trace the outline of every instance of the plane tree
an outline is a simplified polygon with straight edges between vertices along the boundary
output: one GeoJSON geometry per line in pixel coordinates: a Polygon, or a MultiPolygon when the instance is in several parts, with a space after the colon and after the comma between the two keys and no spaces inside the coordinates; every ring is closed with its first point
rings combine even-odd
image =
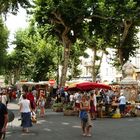
{"type": "Polygon", "coordinates": [[[90,5],[89,3],[90,1],[89,0],[85,2],[85,0],[60,0],[59,1],[55,0],[35,0],[35,5],[33,10],[35,19],[39,27],[40,26],[47,26],[46,30],[44,30],[44,34],[56,36],[59,41],[63,46],[64,47],[62,65],[62,72],[60,81],[60,85],[63,86],[65,85],[66,79],[67,70],[70,56],[71,47],[75,42],[78,37],[82,35],[83,24],[83,20],[88,13],[89,15],[88,9],[90,5]]]}
{"type": "Polygon", "coordinates": [[[110,63],[114,66],[120,70],[124,63],[128,60],[129,60],[130,56],[135,56],[136,52],[139,47],[139,41],[137,35],[139,31],[140,19],[140,9],[139,4],[140,6],[140,1],[136,0],[125,0],[121,1],[111,0],[95,0],[97,1],[92,1],[93,3],[90,9],[89,8],[90,12],[91,13],[89,17],[86,17],[86,27],[84,31],[85,39],[88,46],[92,49],[94,53],[93,62],[93,67],[92,74],[94,79],[97,71],[95,64],[96,57],[98,61],[99,59],[96,54],[99,49],[106,52],[106,48],[112,48],[115,50],[115,54],[113,58],[110,58],[110,63]],[[101,42],[102,39],[102,44],[101,42]]]}
{"type": "Polygon", "coordinates": [[[115,61],[114,65],[123,67],[122,66],[128,59],[129,61],[130,56],[134,56],[136,52],[136,49],[139,48],[139,44],[137,34],[139,30],[138,29],[139,25],[140,27],[140,9],[139,4],[140,6],[140,1],[138,0],[125,0],[121,1],[111,0],[105,0],[107,1],[102,1],[95,6],[94,7],[95,14],[93,11],[93,17],[94,19],[96,14],[97,15],[96,18],[100,19],[100,21],[102,21],[107,22],[103,25],[105,25],[105,31],[106,33],[104,35],[105,40],[108,40],[108,43],[110,47],[116,49],[116,59],[112,58],[117,61],[115,61]]]}
{"type": "Polygon", "coordinates": [[[8,40],[9,32],[6,26],[5,27],[3,15],[5,15],[6,18],[7,13],[10,12],[13,14],[16,14],[17,13],[20,6],[24,8],[26,8],[30,6],[30,0],[0,0],[0,33],[1,31],[0,37],[0,69],[3,71],[5,71],[1,69],[3,66],[4,64],[5,66],[5,61],[2,60],[6,60],[6,58],[7,50],[6,50],[8,47],[8,40]]]}
{"type": "MultiPolygon", "coordinates": [[[[11,78],[14,77],[14,84],[18,81],[23,79],[37,81],[35,82],[42,81],[46,81],[50,79],[51,78],[56,78],[57,60],[57,56],[58,52],[57,51],[57,47],[54,48],[54,45],[56,45],[56,39],[54,38],[49,37],[47,40],[41,38],[40,34],[37,31],[34,27],[30,26],[29,28],[23,29],[21,30],[20,28],[15,34],[15,40],[13,41],[13,45],[15,45],[14,51],[7,56],[7,62],[5,67],[6,71],[6,77],[10,83],[11,85],[11,78]]],[[[60,50],[61,52],[61,47],[60,50]]]]}
{"type": "MultiPolygon", "coordinates": [[[[116,59],[112,58],[117,61],[113,64],[116,66],[121,66],[128,60],[130,56],[134,56],[136,50],[139,46],[137,36],[136,36],[138,31],[137,28],[139,25],[139,10],[140,10],[139,6],[140,2],[137,0],[125,0],[121,1],[111,0],[86,0],[88,1],[80,0],[82,1],[76,0],[59,0],[61,1],[53,0],[36,0],[32,12],[34,13],[34,17],[36,21],[38,26],[43,26],[44,30],[40,34],[47,36],[51,35],[56,36],[59,41],[64,46],[62,65],[62,71],[60,83],[63,87],[65,85],[67,70],[69,62],[70,54],[71,49],[77,38],[84,39],[84,33],[83,31],[87,23],[89,27],[89,33],[91,37],[93,36],[94,39],[92,43],[93,45],[98,40],[100,41],[100,37],[104,41],[101,48],[103,51],[107,47],[114,48],[116,51],[116,59]],[[126,52],[127,49],[127,54],[126,52]]],[[[94,50],[97,44],[101,45],[100,43],[97,43],[93,46],[94,50]]]]}
{"type": "Polygon", "coordinates": [[[20,6],[24,8],[29,8],[30,5],[31,7],[30,0],[0,0],[0,14],[8,14],[6,13],[10,12],[14,14],[16,14],[17,13],[20,6]]]}

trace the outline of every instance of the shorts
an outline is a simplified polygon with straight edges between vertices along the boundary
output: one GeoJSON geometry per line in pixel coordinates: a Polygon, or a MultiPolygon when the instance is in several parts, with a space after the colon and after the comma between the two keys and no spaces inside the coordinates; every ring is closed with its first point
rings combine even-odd
{"type": "Polygon", "coordinates": [[[119,105],[120,113],[124,113],[125,111],[125,105],[119,105]]]}

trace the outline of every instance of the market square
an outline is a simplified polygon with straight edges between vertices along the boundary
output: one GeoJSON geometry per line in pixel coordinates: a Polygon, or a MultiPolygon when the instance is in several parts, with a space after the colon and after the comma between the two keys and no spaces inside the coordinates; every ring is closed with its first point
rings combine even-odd
{"type": "MultiPolygon", "coordinates": [[[[139,140],[139,132],[140,122],[139,124],[140,119],[139,117],[129,118],[115,119],[105,118],[94,120],[93,121],[92,137],[91,138],[87,137],[83,137],[81,134],[81,129],[79,117],[75,116],[64,116],[62,112],[60,113],[55,113],[50,110],[46,110],[46,117],[43,119],[39,119],[37,123],[31,128],[31,132],[29,134],[25,134],[21,133],[21,130],[20,123],[18,120],[19,115],[17,115],[15,121],[11,123],[13,124],[8,124],[8,131],[6,135],[6,139],[10,140],[17,139],[17,138],[21,140],[28,139],[26,140],[32,139],[36,140],[41,139],[46,139],[50,140],[54,139],[61,140],[71,140],[71,139],[75,140],[86,139],[107,140],[119,140],[117,139],[126,140],[139,140]]],[[[17,113],[17,111],[15,108],[15,112],[17,113]]]]}
{"type": "Polygon", "coordinates": [[[124,0],[120,1],[114,0],[25,0],[0,0],[0,92],[0,140],[32,139],[36,140],[43,139],[70,140],[90,139],[103,140],[139,140],[140,116],[140,0],[124,0]]]}

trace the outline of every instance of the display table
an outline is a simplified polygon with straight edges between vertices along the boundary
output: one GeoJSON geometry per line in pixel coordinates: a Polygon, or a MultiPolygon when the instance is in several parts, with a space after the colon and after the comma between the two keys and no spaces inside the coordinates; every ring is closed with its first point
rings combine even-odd
{"type": "MultiPolygon", "coordinates": [[[[118,108],[119,110],[119,104],[117,103],[113,103],[108,106],[109,112],[110,115],[107,115],[107,112],[105,112],[105,105],[103,104],[98,104],[97,107],[97,117],[101,118],[110,117],[111,117],[111,114],[112,116],[114,112],[115,113],[118,108]]],[[[125,114],[126,117],[136,117],[136,116],[140,117],[140,108],[138,110],[137,106],[139,106],[140,107],[140,103],[134,103],[126,105],[125,114]]]]}

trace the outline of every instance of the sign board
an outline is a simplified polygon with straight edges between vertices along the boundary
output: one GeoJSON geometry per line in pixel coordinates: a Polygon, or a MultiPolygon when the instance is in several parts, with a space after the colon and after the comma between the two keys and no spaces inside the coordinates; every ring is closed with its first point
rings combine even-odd
{"type": "Polygon", "coordinates": [[[51,79],[50,78],[49,83],[52,87],[55,83],[55,80],[51,79]]]}

